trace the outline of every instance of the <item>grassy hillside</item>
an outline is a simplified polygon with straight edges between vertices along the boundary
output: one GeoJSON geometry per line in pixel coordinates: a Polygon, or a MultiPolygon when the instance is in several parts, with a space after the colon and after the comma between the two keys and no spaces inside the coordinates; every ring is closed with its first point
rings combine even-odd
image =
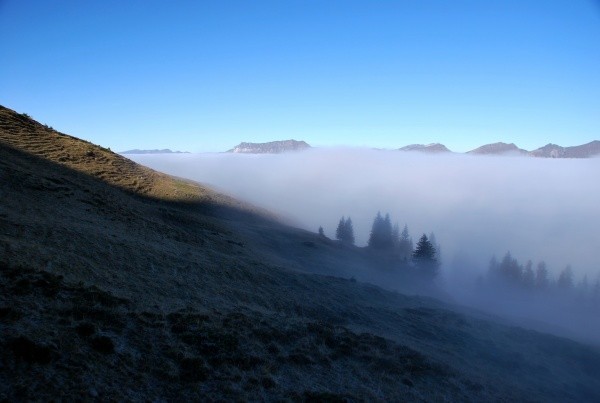
{"type": "Polygon", "coordinates": [[[63,398],[149,400],[290,400],[294,401],[463,400],[593,401],[600,399],[600,354],[596,348],[502,324],[482,314],[468,313],[428,298],[409,296],[384,290],[361,280],[400,280],[396,274],[383,272],[363,249],[348,247],[282,224],[269,213],[217,193],[201,185],[152,171],[108,150],[55,131],[9,109],[0,107],[0,378],[0,400],[46,400],[63,398]]]}

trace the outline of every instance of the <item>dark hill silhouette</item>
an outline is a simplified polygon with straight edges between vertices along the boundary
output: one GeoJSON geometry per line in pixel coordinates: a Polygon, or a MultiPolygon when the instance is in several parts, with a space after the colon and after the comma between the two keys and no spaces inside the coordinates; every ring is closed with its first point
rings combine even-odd
{"type": "Polygon", "coordinates": [[[421,297],[410,297],[359,281],[369,276],[387,282],[376,261],[363,249],[323,239],[316,234],[286,226],[269,213],[216,192],[204,186],[152,171],[104,148],[52,130],[16,112],[0,106],[0,401],[56,400],[66,396],[75,400],[289,400],[298,401],[321,400],[449,400],[464,401],[533,400],[592,401],[600,399],[600,355],[596,348],[504,324],[496,319],[421,297]],[[356,274],[358,281],[339,278],[356,274]]]}

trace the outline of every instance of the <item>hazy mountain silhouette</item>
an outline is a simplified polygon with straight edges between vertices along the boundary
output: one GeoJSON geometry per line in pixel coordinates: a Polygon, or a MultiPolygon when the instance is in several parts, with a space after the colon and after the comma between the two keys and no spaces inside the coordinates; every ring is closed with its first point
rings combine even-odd
{"type": "Polygon", "coordinates": [[[401,151],[416,151],[432,153],[440,153],[451,152],[445,145],[438,143],[433,143],[425,145],[421,144],[414,144],[405,146],[399,149],[401,151]]]}
{"type": "MultiPolygon", "coordinates": [[[[483,145],[477,148],[467,152],[467,154],[484,155],[511,155],[530,156],[546,158],[588,158],[600,155],[600,141],[596,140],[589,143],[577,146],[565,147],[553,144],[548,144],[545,146],[532,151],[528,151],[520,148],[513,143],[506,143],[500,142],[483,145]]],[[[251,153],[255,154],[276,153],[281,153],[291,151],[297,151],[312,148],[305,141],[287,140],[263,143],[257,143],[243,142],[226,152],[235,153],[251,153]]],[[[400,151],[415,151],[436,154],[441,154],[451,152],[446,146],[440,143],[434,143],[430,144],[412,144],[399,148],[400,151]]],[[[139,150],[132,150],[121,154],[134,154],[164,152],[164,150],[151,150],[147,151],[139,150]]]]}
{"type": "Polygon", "coordinates": [[[237,153],[270,154],[304,150],[312,147],[309,144],[303,141],[297,141],[292,139],[292,140],[275,141],[264,143],[257,143],[243,142],[232,149],[228,150],[228,152],[237,153]]]}
{"type": "Polygon", "coordinates": [[[499,143],[487,144],[479,147],[475,149],[467,152],[471,154],[490,155],[510,154],[519,155],[526,155],[528,152],[525,150],[518,148],[515,144],[511,143],[509,144],[501,142],[497,142],[499,143]]]}
{"type": "Polygon", "coordinates": [[[530,155],[537,157],[552,158],[587,158],[600,155],[600,141],[596,140],[579,146],[564,147],[554,144],[548,144],[545,146],[537,149],[530,152],[530,155]]]}

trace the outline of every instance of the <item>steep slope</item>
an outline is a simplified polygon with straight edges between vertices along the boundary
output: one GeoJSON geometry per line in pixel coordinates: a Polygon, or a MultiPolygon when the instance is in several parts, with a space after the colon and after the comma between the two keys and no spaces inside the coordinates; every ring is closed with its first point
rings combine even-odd
{"type": "Polygon", "coordinates": [[[272,154],[309,149],[310,145],[303,141],[291,140],[276,141],[264,143],[255,143],[243,142],[227,152],[240,153],[263,154],[272,154]]]}
{"type": "Polygon", "coordinates": [[[495,401],[518,400],[594,401],[600,398],[600,354],[596,348],[498,323],[482,314],[460,310],[426,298],[405,296],[352,280],[298,272],[336,273],[348,263],[348,275],[371,260],[365,252],[280,224],[264,212],[195,184],[152,171],[100,147],[53,131],[6,108],[0,109],[0,390],[0,400],[57,400],[63,396],[84,400],[331,400],[338,401],[459,400],[495,401]]]}
{"type": "Polygon", "coordinates": [[[0,105],[0,128],[2,135],[1,139],[4,144],[25,152],[60,164],[64,166],[99,179],[108,184],[142,195],[155,197],[167,200],[186,200],[195,201],[215,197],[214,193],[188,182],[175,182],[163,175],[152,170],[141,166],[109,150],[79,139],[60,133],[46,126],[34,121],[25,115],[18,114],[0,105]]]}

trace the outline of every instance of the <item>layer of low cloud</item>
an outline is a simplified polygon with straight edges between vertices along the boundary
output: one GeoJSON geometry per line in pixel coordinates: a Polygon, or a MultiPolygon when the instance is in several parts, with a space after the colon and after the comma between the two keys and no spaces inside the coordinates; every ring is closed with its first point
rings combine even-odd
{"type": "Polygon", "coordinates": [[[316,232],[322,225],[326,234],[333,237],[340,216],[352,217],[358,245],[366,244],[373,218],[377,212],[387,213],[402,226],[407,223],[413,239],[433,231],[442,247],[443,270],[447,281],[454,281],[457,259],[473,270],[485,270],[493,253],[500,258],[508,250],[521,262],[531,259],[536,262],[544,259],[555,274],[570,263],[578,276],[587,273],[594,279],[600,270],[600,238],[598,227],[600,220],[600,159],[541,159],[522,157],[494,157],[451,154],[441,155],[360,149],[318,149],[304,152],[274,155],[213,154],[151,155],[128,156],[143,164],[164,172],[195,180],[288,217],[294,225],[316,232]]]}

